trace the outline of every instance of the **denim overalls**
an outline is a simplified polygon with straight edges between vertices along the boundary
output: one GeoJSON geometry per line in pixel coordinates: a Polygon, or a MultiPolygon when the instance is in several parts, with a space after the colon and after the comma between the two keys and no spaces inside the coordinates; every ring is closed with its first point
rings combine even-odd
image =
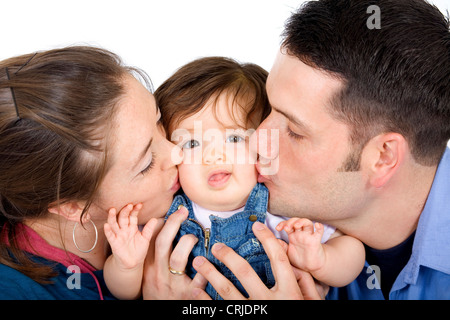
{"type": "MultiPolygon", "coordinates": [[[[233,249],[240,255],[247,260],[264,283],[270,288],[276,283],[270,266],[270,262],[261,244],[252,232],[252,225],[256,220],[264,224],[267,210],[268,196],[268,190],[264,185],[258,183],[253,189],[246,203],[244,210],[226,219],[210,215],[211,224],[211,228],[204,228],[195,218],[192,206],[191,200],[184,194],[176,196],[165,218],[175,212],[180,204],[184,206],[188,209],[189,213],[188,219],[183,222],[175,241],[178,242],[181,237],[186,234],[193,234],[199,239],[191,252],[186,270],[186,272],[192,279],[195,275],[196,271],[192,266],[192,260],[197,256],[204,256],[215,265],[218,270],[225,276],[246,296],[248,295],[238,280],[224,264],[218,260],[211,254],[210,250],[213,244],[217,242],[223,243],[233,249]]],[[[208,282],[206,291],[213,299],[220,300],[220,296],[208,282]]]]}

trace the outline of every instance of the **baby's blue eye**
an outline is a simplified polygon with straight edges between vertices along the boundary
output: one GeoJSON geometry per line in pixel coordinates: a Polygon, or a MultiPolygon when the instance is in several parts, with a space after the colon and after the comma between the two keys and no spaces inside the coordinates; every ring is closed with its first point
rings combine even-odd
{"type": "Polygon", "coordinates": [[[226,142],[231,143],[238,143],[244,141],[244,138],[240,136],[236,135],[232,135],[227,137],[226,142]]]}
{"type": "Polygon", "coordinates": [[[196,140],[190,140],[188,141],[182,145],[182,148],[185,149],[191,149],[196,147],[200,145],[198,141],[196,140]]]}

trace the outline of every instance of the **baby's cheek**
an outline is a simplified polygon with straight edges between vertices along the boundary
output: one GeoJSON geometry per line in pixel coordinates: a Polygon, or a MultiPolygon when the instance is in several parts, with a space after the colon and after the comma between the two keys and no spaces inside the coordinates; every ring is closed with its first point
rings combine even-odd
{"type": "Polygon", "coordinates": [[[234,170],[237,174],[235,176],[245,184],[256,185],[258,176],[258,172],[255,165],[253,164],[240,164],[238,165],[234,165],[234,170]]]}
{"type": "MultiPolygon", "coordinates": [[[[202,170],[203,166],[194,164],[187,164],[183,163],[178,166],[179,177],[179,181],[181,186],[186,194],[191,193],[189,194],[196,193],[203,193],[205,186],[205,181],[204,170],[202,170]]],[[[190,199],[193,200],[193,198],[190,199]]]]}
{"type": "Polygon", "coordinates": [[[192,170],[189,170],[191,166],[192,165],[183,163],[179,165],[178,166],[179,181],[180,183],[182,188],[187,188],[188,186],[191,182],[193,174],[192,170]]]}

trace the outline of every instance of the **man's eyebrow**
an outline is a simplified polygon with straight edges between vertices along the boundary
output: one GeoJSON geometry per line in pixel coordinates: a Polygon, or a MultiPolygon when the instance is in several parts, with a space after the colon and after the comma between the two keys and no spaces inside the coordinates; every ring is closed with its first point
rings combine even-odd
{"type": "Polygon", "coordinates": [[[153,137],[152,137],[149,142],[146,146],[142,151],[139,156],[138,159],[133,167],[133,171],[136,167],[141,161],[144,158],[151,146],[153,141],[153,137]]]}
{"type": "Polygon", "coordinates": [[[310,132],[311,131],[309,127],[303,122],[297,119],[297,118],[290,114],[283,111],[272,105],[272,109],[281,114],[285,117],[291,122],[302,130],[306,132],[310,132]]]}

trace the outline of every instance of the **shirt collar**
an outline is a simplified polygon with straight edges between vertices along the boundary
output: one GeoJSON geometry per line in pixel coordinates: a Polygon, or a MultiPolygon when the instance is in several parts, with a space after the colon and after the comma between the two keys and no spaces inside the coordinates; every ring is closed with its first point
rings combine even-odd
{"type": "Polygon", "coordinates": [[[440,162],[429,194],[424,209],[420,215],[413,247],[412,255],[406,269],[410,270],[407,282],[412,283],[416,282],[420,266],[424,266],[445,273],[450,274],[450,244],[450,149],[447,148],[440,162]]]}
{"type": "Polygon", "coordinates": [[[195,216],[195,217],[200,224],[205,228],[210,228],[211,226],[210,216],[216,216],[222,218],[228,218],[239,212],[243,211],[245,207],[244,206],[235,210],[229,211],[212,211],[214,210],[207,209],[193,202],[192,201],[192,206],[195,216]]]}

